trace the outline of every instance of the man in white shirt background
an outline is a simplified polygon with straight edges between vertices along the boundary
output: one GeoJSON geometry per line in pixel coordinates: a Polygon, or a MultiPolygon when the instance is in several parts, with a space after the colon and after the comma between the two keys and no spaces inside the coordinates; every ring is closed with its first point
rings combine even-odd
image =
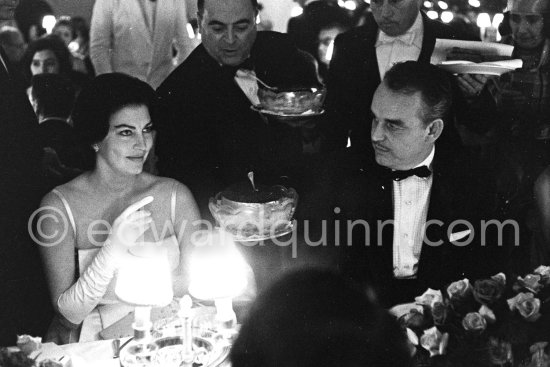
{"type": "MultiPolygon", "coordinates": [[[[367,153],[372,156],[373,152],[368,141],[370,105],[375,90],[389,68],[397,62],[412,60],[429,63],[434,47],[436,38],[469,40],[469,35],[459,33],[448,25],[428,18],[421,10],[422,0],[371,0],[371,12],[367,17],[365,24],[340,35],[336,38],[327,81],[327,98],[326,102],[327,118],[327,129],[333,133],[327,135],[333,137],[334,147],[342,147],[346,145],[348,134],[351,140],[351,146],[367,153]]],[[[466,96],[475,96],[483,87],[487,77],[459,76],[458,86],[466,96]]]]}
{"type": "Polygon", "coordinates": [[[97,75],[112,72],[122,72],[138,78],[148,83],[156,89],[175,68],[181,62],[188,56],[194,46],[188,35],[186,27],[188,22],[185,1],[181,0],[96,0],[93,11],[90,33],[90,55],[97,75]],[[175,46],[177,53],[177,58],[174,63],[173,51],[175,46]]]}

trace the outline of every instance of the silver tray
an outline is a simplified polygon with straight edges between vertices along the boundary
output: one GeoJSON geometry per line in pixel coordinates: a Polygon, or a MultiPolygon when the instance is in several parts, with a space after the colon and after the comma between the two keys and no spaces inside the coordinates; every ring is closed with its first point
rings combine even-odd
{"type": "MultiPolygon", "coordinates": [[[[193,348],[195,355],[192,365],[194,367],[216,367],[221,365],[227,360],[230,349],[229,345],[224,345],[211,340],[199,337],[193,337],[193,348]]],[[[154,342],[159,348],[154,360],[155,365],[169,367],[171,366],[178,367],[183,364],[183,339],[178,336],[170,336],[157,339],[154,342]]]]}

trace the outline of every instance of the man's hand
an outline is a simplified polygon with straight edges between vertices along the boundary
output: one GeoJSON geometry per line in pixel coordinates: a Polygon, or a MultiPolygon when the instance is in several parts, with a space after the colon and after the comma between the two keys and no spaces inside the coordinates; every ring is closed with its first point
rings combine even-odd
{"type": "Polygon", "coordinates": [[[489,75],[473,74],[461,74],[457,76],[458,83],[461,90],[464,93],[465,97],[474,97],[479,95],[483,89],[486,83],[489,79],[489,75]]]}

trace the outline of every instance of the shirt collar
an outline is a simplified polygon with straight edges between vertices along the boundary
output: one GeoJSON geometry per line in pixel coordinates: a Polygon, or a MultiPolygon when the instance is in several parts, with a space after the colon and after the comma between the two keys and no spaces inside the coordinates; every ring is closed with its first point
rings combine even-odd
{"type": "Polygon", "coordinates": [[[395,37],[388,35],[381,30],[379,30],[378,39],[375,46],[377,48],[380,44],[393,42],[395,40],[399,40],[408,45],[413,45],[421,49],[421,37],[419,37],[423,32],[423,24],[422,17],[420,12],[418,12],[416,19],[412,26],[403,34],[395,37]]]}
{"type": "Polygon", "coordinates": [[[431,151],[431,152],[426,159],[416,166],[414,168],[425,166],[432,170],[432,165],[435,154],[435,146],[434,146],[431,151]]]}

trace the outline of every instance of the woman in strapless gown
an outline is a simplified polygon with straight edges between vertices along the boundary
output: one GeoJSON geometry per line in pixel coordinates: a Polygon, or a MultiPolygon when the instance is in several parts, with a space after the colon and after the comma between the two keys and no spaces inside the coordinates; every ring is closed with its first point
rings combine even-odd
{"type": "Polygon", "coordinates": [[[39,244],[52,299],[57,315],[45,340],[63,343],[98,339],[98,332],[122,318],[132,309],[118,301],[113,290],[119,265],[128,252],[128,247],[141,243],[152,242],[165,248],[171,268],[175,296],[183,296],[187,288],[185,272],[191,236],[200,223],[199,213],[194,199],[187,187],[173,179],[155,176],[143,171],[143,167],[154,141],[155,95],[151,87],[135,78],[121,74],[112,73],[99,76],[78,96],[73,113],[74,127],[85,145],[95,152],[95,167],[67,183],[54,189],[43,198],[36,228],[36,239],[39,244]]]}

